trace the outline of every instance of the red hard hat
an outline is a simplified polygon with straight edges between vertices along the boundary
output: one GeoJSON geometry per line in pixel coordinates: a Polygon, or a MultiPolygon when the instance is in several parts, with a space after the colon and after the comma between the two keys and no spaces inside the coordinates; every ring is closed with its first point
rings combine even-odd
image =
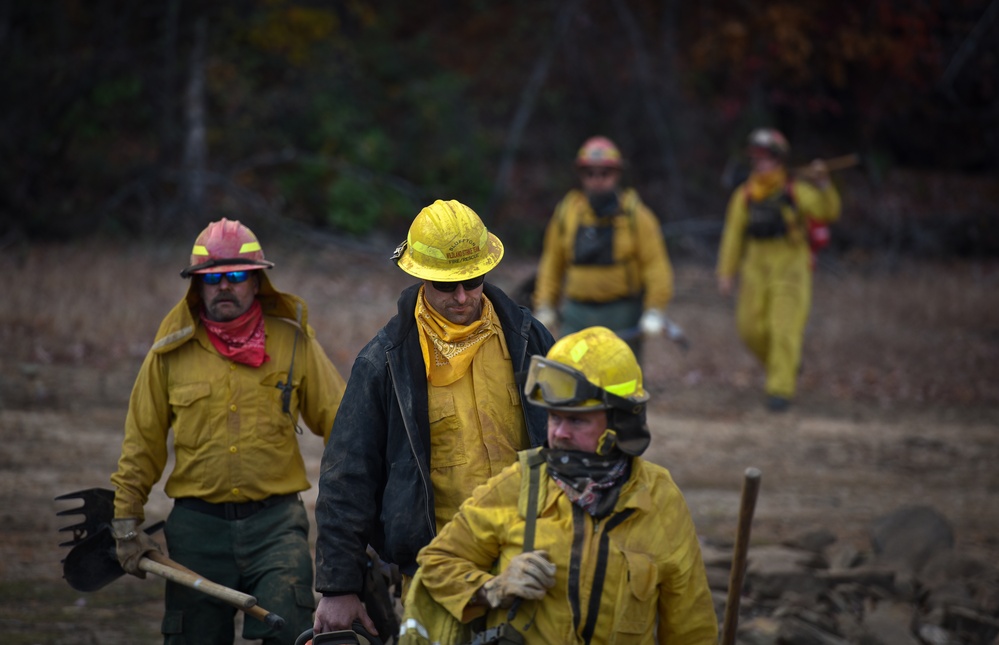
{"type": "Polygon", "coordinates": [[[198,274],[269,268],[275,266],[272,262],[265,260],[264,254],[257,238],[251,230],[238,221],[223,219],[210,223],[199,235],[194,244],[190,260],[191,265],[181,272],[182,277],[189,277],[193,274],[198,274]]]}
{"type": "Polygon", "coordinates": [[[587,140],[578,151],[576,158],[576,167],[607,167],[620,169],[622,165],[622,157],[620,151],[611,140],[603,136],[594,136],[587,140]]]}

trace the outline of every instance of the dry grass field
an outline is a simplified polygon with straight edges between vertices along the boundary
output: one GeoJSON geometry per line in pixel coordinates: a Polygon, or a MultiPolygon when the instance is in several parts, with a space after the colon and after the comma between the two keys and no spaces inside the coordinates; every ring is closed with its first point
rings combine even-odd
{"type": "MultiPolygon", "coordinates": [[[[648,344],[645,380],[654,397],[649,420],[655,436],[647,457],[668,467],[684,490],[703,539],[723,543],[733,538],[742,473],[750,465],[762,469],[763,479],[752,542],[773,543],[814,528],[828,528],[854,549],[869,549],[866,532],[872,519],[905,504],[930,503],[952,521],[959,547],[995,562],[999,555],[999,262],[897,265],[841,258],[818,271],[798,400],[788,414],[774,416],[762,409],[762,371],[736,339],[732,303],[717,296],[710,266],[677,265],[677,295],[669,313],[686,330],[693,347],[686,354],[664,340],[648,344]]],[[[59,527],[69,522],[54,513],[71,505],[53,501],[57,495],[88,487],[106,487],[116,461],[131,381],[164,313],[183,295],[187,282],[177,277],[187,258],[188,245],[137,246],[93,243],[25,248],[0,257],[5,280],[0,322],[0,630],[3,644],[157,643],[163,583],[125,578],[89,595],[75,592],[61,579],[59,527]]],[[[271,276],[277,288],[302,295],[310,304],[310,320],[335,364],[346,377],[358,350],[395,310],[396,295],[410,280],[387,261],[391,245],[372,253],[359,248],[305,243],[300,247],[266,246],[268,257],[278,263],[271,276]]],[[[533,260],[507,258],[489,279],[511,291],[533,270],[533,260]]],[[[318,438],[306,435],[300,439],[314,482],[322,447],[318,438]]],[[[170,502],[157,489],[146,513],[152,519],[165,518],[170,502]]]]}

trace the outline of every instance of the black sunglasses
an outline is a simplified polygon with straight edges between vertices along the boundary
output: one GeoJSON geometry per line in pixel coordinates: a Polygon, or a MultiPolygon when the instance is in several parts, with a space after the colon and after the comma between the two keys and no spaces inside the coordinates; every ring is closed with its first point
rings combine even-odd
{"type": "Polygon", "coordinates": [[[432,281],[433,288],[438,291],[448,293],[454,292],[460,284],[466,291],[470,291],[479,287],[484,283],[485,275],[481,275],[464,281],[452,282],[444,282],[432,281]]]}
{"type": "Polygon", "coordinates": [[[230,284],[238,284],[244,282],[249,278],[250,272],[245,270],[240,271],[234,271],[222,273],[209,273],[201,274],[201,279],[204,284],[211,285],[218,285],[224,276],[230,284]]]}

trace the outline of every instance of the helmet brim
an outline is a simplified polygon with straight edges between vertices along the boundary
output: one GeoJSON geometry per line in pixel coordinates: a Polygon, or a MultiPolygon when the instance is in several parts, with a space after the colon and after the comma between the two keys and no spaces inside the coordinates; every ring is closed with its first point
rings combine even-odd
{"type": "Polygon", "coordinates": [[[240,259],[234,259],[230,260],[212,260],[208,262],[192,266],[185,269],[180,273],[182,277],[186,278],[196,274],[219,273],[234,271],[251,270],[269,269],[274,267],[274,263],[265,260],[259,261],[240,259]]]}
{"type": "Polygon", "coordinates": [[[407,246],[396,260],[397,265],[406,273],[420,279],[434,281],[457,282],[484,275],[496,267],[504,256],[504,247],[501,241],[494,234],[488,233],[485,252],[477,261],[464,265],[458,265],[446,267],[432,267],[414,261],[412,248],[407,246]]]}
{"type": "Polygon", "coordinates": [[[623,166],[622,162],[609,159],[604,160],[577,160],[575,164],[576,168],[580,169],[587,168],[607,168],[617,170],[622,170],[623,166]]]}

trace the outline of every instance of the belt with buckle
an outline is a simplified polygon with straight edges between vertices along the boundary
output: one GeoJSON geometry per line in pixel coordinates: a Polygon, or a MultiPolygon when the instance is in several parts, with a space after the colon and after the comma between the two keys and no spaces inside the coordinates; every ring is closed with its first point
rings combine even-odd
{"type": "Polygon", "coordinates": [[[198,498],[179,498],[175,500],[175,505],[191,510],[227,520],[240,520],[248,518],[263,510],[289,502],[298,498],[298,493],[272,496],[259,501],[215,503],[208,502],[198,498]]]}

